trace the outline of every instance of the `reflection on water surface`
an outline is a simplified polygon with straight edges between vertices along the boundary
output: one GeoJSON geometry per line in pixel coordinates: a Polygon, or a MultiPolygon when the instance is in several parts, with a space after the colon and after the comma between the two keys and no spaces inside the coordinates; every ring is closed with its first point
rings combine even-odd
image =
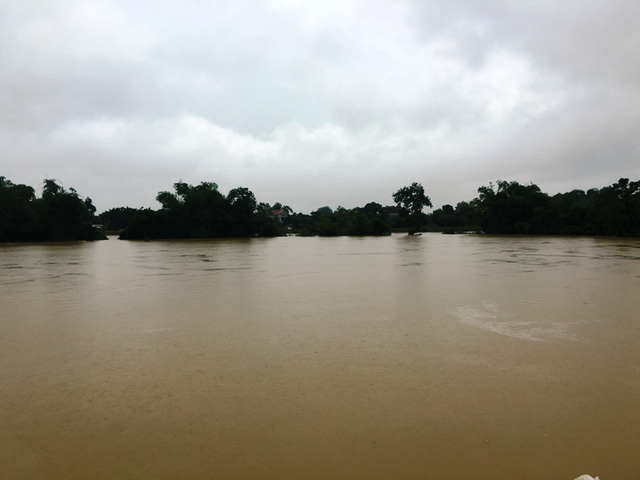
{"type": "Polygon", "coordinates": [[[574,478],[585,471],[609,480],[640,477],[640,323],[638,317],[640,282],[640,241],[615,239],[452,236],[429,234],[418,237],[350,238],[290,238],[204,241],[130,242],[116,241],[55,245],[0,245],[0,370],[3,382],[0,410],[0,478],[104,479],[121,478],[348,478],[352,479],[425,478],[450,479],[574,478]]]}

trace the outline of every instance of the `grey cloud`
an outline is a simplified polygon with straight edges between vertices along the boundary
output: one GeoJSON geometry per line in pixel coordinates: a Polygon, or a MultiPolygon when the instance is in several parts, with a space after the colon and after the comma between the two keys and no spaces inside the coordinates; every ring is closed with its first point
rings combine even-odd
{"type": "Polygon", "coordinates": [[[302,211],[323,205],[351,207],[371,201],[389,203],[391,192],[406,182],[422,181],[436,205],[472,199],[478,187],[499,178],[538,182],[546,190],[602,186],[622,176],[638,176],[636,133],[640,96],[636,56],[640,43],[634,22],[640,7],[625,1],[528,2],[461,0],[456,2],[370,1],[300,3],[279,1],[161,2],[101,1],[15,2],[0,5],[0,101],[4,107],[0,114],[0,174],[18,182],[35,184],[47,176],[59,178],[92,198],[100,210],[123,204],[154,206],[154,195],[180,179],[190,182],[215,181],[223,188],[249,186],[261,200],[285,202],[302,211]]]}

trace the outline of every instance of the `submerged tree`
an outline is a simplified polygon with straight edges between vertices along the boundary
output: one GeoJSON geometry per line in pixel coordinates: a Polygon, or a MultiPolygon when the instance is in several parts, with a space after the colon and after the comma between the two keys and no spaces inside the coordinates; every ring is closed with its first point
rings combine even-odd
{"type": "Polygon", "coordinates": [[[4,177],[0,177],[0,241],[86,240],[92,240],[106,238],[91,225],[96,211],[90,198],[83,198],[71,187],[67,192],[56,180],[50,179],[44,180],[41,198],[36,198],[34,188],[24,185],[15,185],[4,177]]]}
{"type": "Polygon", "coordinates": [[[265,205],[258,204],[253,193],[246,187],[233,188],[226,197],[218,189],[218,185],[212,182],[202,182],[198,185],[194,186],[178,181],[174,186],[174,192],[163,191],[158,193],[156,199],[162,206],[161,210],[155,211],[149,209],[139,212],[131,221],[119,238],[124,239],[245,237],[256,236],[277,236],[280,230],[276,220],[270,216],[270,209],[265,205]]]}
{"type": "Polygon", "coordinates": [[[421,222],[422,212],[425,207],[432,207],[431,199],[425,193],[423,186],[418,183],[414,182],[409,186],[402,187],[392,195],[394,201],[401,207],[407,223],[409,236],[415,234],[420,227],[421,222]]]}

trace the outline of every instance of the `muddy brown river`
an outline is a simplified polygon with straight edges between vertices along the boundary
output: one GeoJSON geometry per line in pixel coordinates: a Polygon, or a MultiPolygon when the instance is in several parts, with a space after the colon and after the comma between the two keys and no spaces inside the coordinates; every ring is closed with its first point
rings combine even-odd
{"type": "Polygon", "coordinates": [[[379,238],[294,238],[204,241],[129,242],[114,239],[97,243],[0,245],[0,479],[23,479],[560,479],[572,480],[583,472],[608,480],[640,480],[640,239],[462,236],[427,234],[414,237],[401,235],[379,238]]]}

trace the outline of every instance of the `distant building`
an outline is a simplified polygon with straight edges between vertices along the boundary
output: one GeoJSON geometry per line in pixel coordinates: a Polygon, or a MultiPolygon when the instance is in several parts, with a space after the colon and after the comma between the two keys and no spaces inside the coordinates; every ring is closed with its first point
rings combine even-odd
{"type": "Polygon", "coordinates": [[[288,212],[284,209],[272,209],[270,213],[279,223],[284,223],[285,221],[289,216],[288,212]]]}

